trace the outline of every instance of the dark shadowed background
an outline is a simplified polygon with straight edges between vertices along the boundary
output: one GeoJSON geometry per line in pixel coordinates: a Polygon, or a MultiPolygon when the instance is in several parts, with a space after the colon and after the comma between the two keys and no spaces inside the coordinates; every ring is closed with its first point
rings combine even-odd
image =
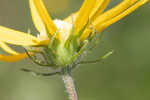
{"type": "MultiPolygon", "coordinates": [[[[150,2],[137,10],[122,20],[114,24],[106,30],[102,41],[88,57],[88,59],[94,59],[105,54],[107,52],[113,49],[115,51],[114,54],[107,59],[102,63],[83,65],[79,68],[75,70],[73,74],[79,96],[79,100],[150,100],[150,10],[150,2]]],[[[67,100],[67,97],[65,93],[63,83],[60,76],[44,77],[36,77],[29,73],[26,73],[19,70],[21,68],[29,68],[37,70],[37,66],[28,59],[22,61],[14,63],[10,63],[0,62],[0,100],[67,100]]],[[[0,0],[0,25],[26,32],[30,28],[35,35],[37,32],[32,23],[28,4],[28,0],[0,0]]],[[[66,17],[79,9],[81,4],[83,0],[44,0],[49,12],[53,18],[57,18],[62,19],[66,17]]],[[[117,0],[112,0],[112,2],[109,6],[109,8],[121,1],[117,0]]],[[[20,50],[20,48],[12,46],[17,49],[20,50]]],[[[40,70],[43,72],[48,70],[40,70]]],[[[37,71],[40,71],[39,67],[37,71]]]]}

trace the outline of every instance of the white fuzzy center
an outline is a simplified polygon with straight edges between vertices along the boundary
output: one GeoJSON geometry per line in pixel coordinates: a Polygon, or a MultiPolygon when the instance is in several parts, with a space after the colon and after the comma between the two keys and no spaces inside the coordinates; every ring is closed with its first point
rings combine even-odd
{"type": "Polygon", "coordinates": [[[72,25],[68,23],[61,20],[56,19],[55,18],[54,23],[57,27],[58,29],[59,34],[60,32],[60,38],[62,42],[65,42],[68,38],[70,34],[70,31],[72,27],[72,25]]]}
{"type": "MultiPolygon", "coordinates": [[[[56,26],[58,30],[56,31],[60,34],[60,38],[61,42],[65,42],[68,38],[70,34],[70,31],[72,27],[72,24],[70,24],[61,20],[56,19],[53,21],[56,26]]],[[[48,37],[45,30],[42,30],[44,31],[40,31],[42,32],[37,36],[39,39],[40,40],[48,40],[48,37]]]]}

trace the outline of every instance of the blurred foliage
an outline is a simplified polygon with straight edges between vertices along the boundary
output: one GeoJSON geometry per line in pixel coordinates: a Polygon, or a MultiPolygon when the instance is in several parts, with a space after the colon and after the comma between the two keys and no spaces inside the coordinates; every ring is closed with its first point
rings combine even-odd
{"type": "MultiPolygon", "coordinates": [[[[106,30],[103,39],[96,49],[89,55],[87,59],[94,59],[113,49],[115,52],[112,56],[107,59],[102,63],[82,65],[78,69],[74,71],[73,75],[77,86],[78,93],[80,100],[150,100],[150,77],[150,52],[149,54],[150,48],[149,44],[150,42],[150,19],[150,15],[149,11],[150,7],[150,3],[148,3],[131,14],[122,20],[113,25],[106,30]]],[[[27,67],[28,68],[41,70],[40,68],[30,62],[29,58],[20,62],[14,63],[8,63],[0,62],[0,100],[67,100],[66,95],[64,90],[63,83],[60,76],[46,77],[35,77],[31,74],[20,71],[19,69],[27,67]]],[[[20,30],[26,32],[29,27],[35,35],[37,32],[33,25],[29,10],[28,4],[28,0],[0,0],[0,25],[20,30]]],[[[59,18],[63,19],[72,13],[78,10],[83,0],[44,0],[49,12],[51,12],[53,18],[59,18]]],[[[117,3],[121,1],[118,0],[113,0],[109,7],[110,8],[117,3]]],[[[48,69],[41,71],[50,71],[48,69]]],[[[14,48],[20,50],[20,48],[14,48]]]]}

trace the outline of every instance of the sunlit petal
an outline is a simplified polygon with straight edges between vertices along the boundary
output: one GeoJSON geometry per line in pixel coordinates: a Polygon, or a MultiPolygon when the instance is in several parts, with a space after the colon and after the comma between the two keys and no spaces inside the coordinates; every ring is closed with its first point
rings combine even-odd
{"type": "MultiPolygon", "coordinates": [[[[95,25],[101,24],[102,23],[116,16],[121,13],[129,7],[130,7],[131,3],[130,1],[132,0],[125,0],[119,4],[115,7],[105,12],[105,13],[98,17],[96,19],[94,22],[95,25]]],[[[96,27],[97,27],[98,26],[96,26],[96,27]]]]}
{"type": "Polygon", "coordinates": [[[16,45],[21,45],[25,46],[38,45],[39,43],[38,39],[35,37],[29,34],[28,34],[21,32],[15,30],[0,26],[0,41],[16,45]]]}
{"type": "MultiPolygon", "coordinates": [[[[98,31],[100,32],[102,31],[110,25],[114,23],[127,15],[132,12],[140,6],[148,1],[149,0],[139,0],[141,1],[135,0],[124,0],[124,1],[114,8],[108,11],[102,15],[101,15],[97,18],[98,19],[94,21],[93,24],[98,31]],[[133,4],[136,3],[136,5],[133,4]]],[[[85,31],[81,36],[81,40],[83,40],[87,38],[92,31],[93,30],[87,29],[85,31]]]]}
{"type": "Polygon", "coordinates": [[[0,42],[0,47],[6,52],[13,55],[18,55],[20,53],[18,53],[12,49],[3,42],[0,42]]]}
{"type": "Polygon", "coordinates": [[[94,6],[96,2],[96,0],[84,0],[84,2],[78,13],[78,15],[76,19],[74,25],[75,23],[75,34],[76,34],[84,27],[82,26],[86,26],[85,25],[89,19],[89,16],[92,10],[92,9],[94,6]]]}
{"type": "Polygon", "coordinates": [[[39,14],[37,10],[33,1],[33,0],[28,1],[30,2],[30,8],[33,22],[35,26],[40,33],[43,31],[45,31],[46,32],[44,23],[39,14]]]}
{"type": "Polygon", "coordinates": [[[90,18],[92,21],[98,17],[98,16],[102,14],[105,9],[108,5],[110,1],[111,0],[97,0],[97,1],[94,8],[93,9],[91,15],[90,13],[90,18]]]}
{"type": "Polygon", "coordinates": [[[52,35],[57,31],[57,27],[56,26],[53,22],[46,9],[44,5],[42,0],[31,0],[29,1],[33,4],[31,5],[34,5],[37,11],[37,12],[40,17],[42,21],[45,25],[48,32],[48,35],[52,35]]]}
{"type": "Polygon", "coordinates": [[[72,23],[76,20],[78,13],[77,11],[76,13],[74,13],[63,20],[66,22],[70,24],[74,24],[72,23]]]}
{"type": "Polygon", "coordinates": [[[80,40],[84,40],[89,36],[92,31],[91,29],[86,29],[82,35],[81,34],[80,40]]]}
{"type": "Polygon", "coordinates": [[[110,20],[106,22],[101,25],[100,24],[98,30],[101,31],[102,31],[109,26],[119,20],[123,18],[134,11],[139,7],[146,3],[147,2],[149,1],[147,0],[141,0],[135,4],[131,7],[129,8],[125,11],[119,15],[110,20]]]}
{"type": "Polygon", "coordinates": [[[8,56],[2,55],[0,55],[0,61],[9,62],[16,62],[20,60],[24,59],[28,57],[26,53],[21,53],[23,54],[13,55],[8,56]]]}

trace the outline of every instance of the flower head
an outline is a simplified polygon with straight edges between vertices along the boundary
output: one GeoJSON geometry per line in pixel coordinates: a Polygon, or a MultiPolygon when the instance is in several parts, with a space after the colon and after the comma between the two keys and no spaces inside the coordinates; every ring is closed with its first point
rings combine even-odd
{"type": "MultiPolygon", "coordinates": [[[[35,26],[39,33],[36,37],[30,34],[18,31],[0,26],[0,47],[5,51],[11,55],[5,56],[7,55],[0,55],[0,60],[3,61],[11,62],[18,61],[27,57],[29,57],[35,61],[37,63],[41,64],[41,61],[37,61],[36,54],[41,54],[44,59],[45,60],[47,65],[53,64],[54,65],[58,66],[62,66],[64,67],[70,65],[75,64],[80,61],[79,59],[85,50],[91,42],[91,40],[97,36],[97,32],[99,35],[105,29],[112,24],[123,18],[129,14],[134,11],[139,7],[149,1],[147,0],[124,0],[113,8],[106,11],[104,11],[107,7],[110,2],[110,0],[84,0],[82,7],[76,12],[67,18],[63,20],[59,20],[59,19],[52,20],[47,11],[42,1],[43,0],[29,0],[32,18],[35,26]],[[9,47],[5,43],[22,46],[28,50],[24,53],[19,53],[13,50],[9,47]]],[[[43,66],[45,63],[44,61],[43,66]]]]}

